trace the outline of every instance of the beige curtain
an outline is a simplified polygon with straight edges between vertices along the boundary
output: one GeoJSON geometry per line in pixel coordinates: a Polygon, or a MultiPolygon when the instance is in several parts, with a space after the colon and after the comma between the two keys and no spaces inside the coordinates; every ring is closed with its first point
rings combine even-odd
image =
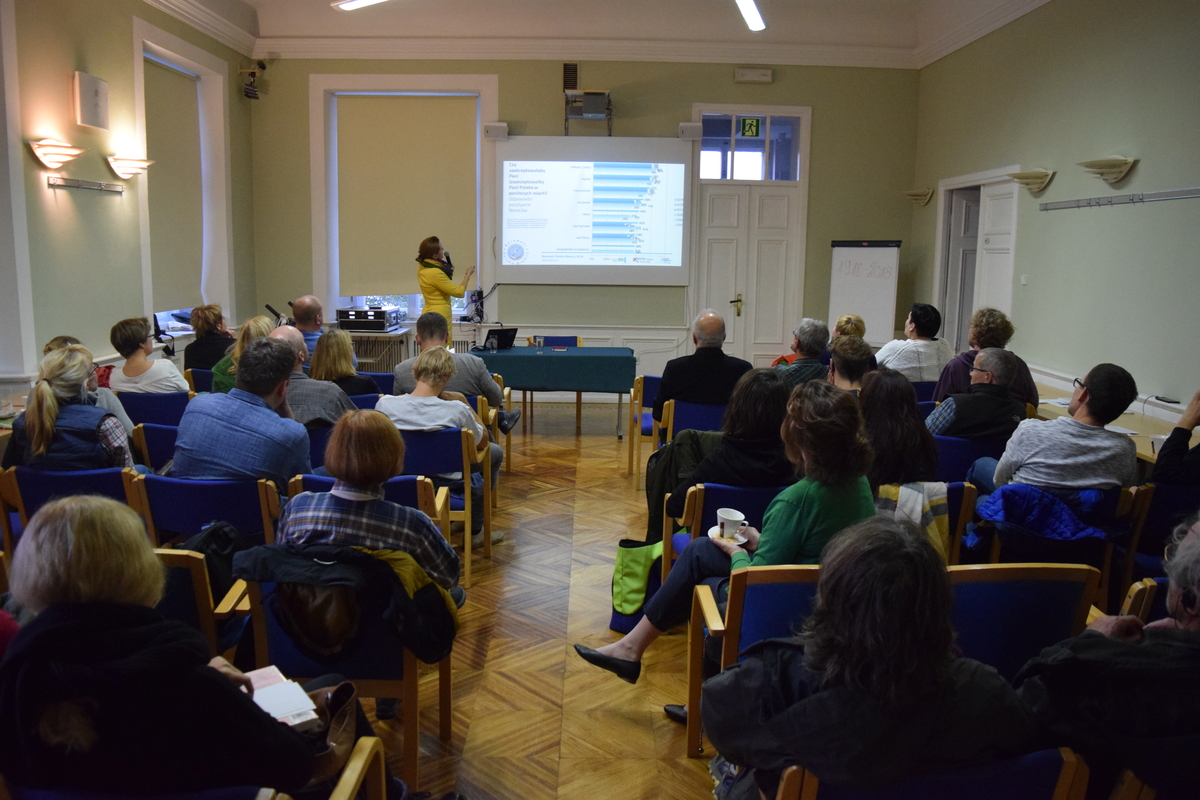
{"type": "Polygon", "coordinates": [[[477,98],[450,96],[338,96],[337,103],[338,238],[340,269],[340,295],[407,294],[418,292],[416,254],[420,240],[435,234],[450,253],[456,269],[456,281],[466,268],[479,262],[476,247],[476,171],[477,98]]]}
{"type": "Polygon", "coordinates": [[[161,311],[200,305],[203,235],[203,222],[198,88],[197,79],[148,60],[144,63],[147,157],[154,162],[147,174],[153,295],[154,310],[161,311]]]}

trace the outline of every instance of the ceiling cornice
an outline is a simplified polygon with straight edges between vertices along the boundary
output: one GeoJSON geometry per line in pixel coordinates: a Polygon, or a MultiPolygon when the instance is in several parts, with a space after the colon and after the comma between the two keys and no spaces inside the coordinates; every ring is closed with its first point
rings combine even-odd
{"type": "Polygon", "coordinates": [[[143,0],[148,4],[176,18],[245,56],[250,57],[255,49],[256,39],[254,35],[246,31],[205,7],[195,0],[143,0]]]}
{"type": "Polygon", "coordinates": [[[623,61],[794,65],[914,69],[916,65],[913,50],[906,48],[866,47],[627,40],[495,39],[323,38],[264,37],[257,40],[254,50],[255,58],[323,59],[482,60],[623,61]]]}
{"type": "Polygon", "coordinates": [[[927,45],[918,47],[912,52],[916,68],[922,68],[982,37],[1050,1],[1048,0],[1008,0],[996,8],[960,27],[947,33],[927,45]]]}

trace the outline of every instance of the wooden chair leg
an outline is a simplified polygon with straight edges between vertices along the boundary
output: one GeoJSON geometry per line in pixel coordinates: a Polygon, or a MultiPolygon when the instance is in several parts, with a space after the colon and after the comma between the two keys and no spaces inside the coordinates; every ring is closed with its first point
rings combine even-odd
{"type": "Polygon", "coordinates": [[[481,463],[483,471],[484,494],[483,499],[483,545],[485,558],[491,559],[492,555],[491,535],[492,531],[492,508],[491,497],[494,492],[494,487],[492,483],[491,456],[490,447],[484,450],[484,458],[481,463]]]}
{"type": "Polygon", "coordinates": [[[576,392],[576,434],[581,434],[581,423],[582,401],[582,392],[576,392]]]}
{"type": "Polygon", "coordinates": [[[469,588],[471,584],[472,552],[472,509],[470,485],[470,475],[466,474],[464,482],[464,509],[463,556],[463,579],[461,585],[465,588],[469,588]]]}
{"type": "Polygon", "coordinates": [[[419,789],[419,709],[418,705],[419,671],[417,659],[409,649],[403,648],[403,673],[401,707],[403,736],[402,755],[402,778],[412,791],[419,789]]]}
{"type": "Polygon", "coordinates": [[[451,656],[449,655],[438,663],[439,677],[439,738],[444,742],[450,742],[452,735],[452,681],[451,656]]]}
{"type": "Polygon", "coordinates": [[[700,707],[701,687],[703,678],[704,640],[703,616],[698,609],[698,604],[694,601],[692,614],[688,624],[687,677],[687,705],[686,742],[685,747],[687,758],[698,758],[703,756],[703,734],[700,717],[700,707]]]}

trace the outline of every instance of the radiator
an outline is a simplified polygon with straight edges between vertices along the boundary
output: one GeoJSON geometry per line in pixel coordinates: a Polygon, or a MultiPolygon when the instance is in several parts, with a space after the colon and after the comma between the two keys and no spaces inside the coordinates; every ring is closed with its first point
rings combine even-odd
{"type": "Polygon", "coordinates": [[[371,336],[351,333],[360,372],[393,372],[398,364],[405,360],[407,352],[407,344],[404,338],[399,336],[371,336]]]}

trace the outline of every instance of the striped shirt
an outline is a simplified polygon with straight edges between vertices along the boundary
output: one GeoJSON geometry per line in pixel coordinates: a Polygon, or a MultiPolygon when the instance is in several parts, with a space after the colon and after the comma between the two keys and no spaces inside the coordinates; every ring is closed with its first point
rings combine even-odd
{"type": "Polygon", "coordinates": [[[378,486],[361,490],[338,480],[331,492],[304,492],[290,499],[284,508],[278,524],[276,541],[306,545],[322,544],[378,550],[400,550],[409,554],[434,582],[448,589],[457,584],[460,566],[459,557],[429,518],[421,511],[384,500],[382,488],[378,486]]]}

